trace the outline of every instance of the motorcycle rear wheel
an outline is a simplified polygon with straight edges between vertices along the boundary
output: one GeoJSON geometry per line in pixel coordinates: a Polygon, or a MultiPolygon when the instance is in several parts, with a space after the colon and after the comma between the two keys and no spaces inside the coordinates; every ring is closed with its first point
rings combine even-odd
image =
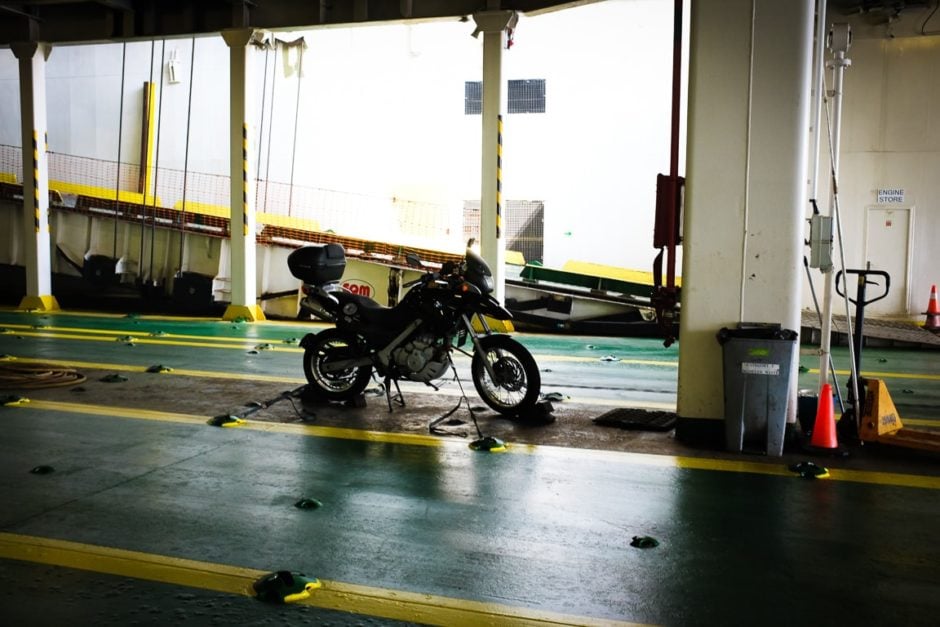
{"type": "Polygon", "coordinates": [[[540,386],[540,374],[535,360],[526,348],[511,337],[504,335],[492,335],[479,338],[482,351],[474,351],[471,368],[473,382],[478,393],[485,403],[494,410],[503,414],[512,415],[520,414],[534,407],[539,398],[540,386]],[[491,378],[485,366],[485,360],[491,364],[496,381],[491,378]]]}
{"type": "Polygon", "coordinates": [[[343,401],[351,399],[362,393],[370,381],[372,366],[360,366],[333,372],[324,372],[323,366],[332,361],[357,357],[355,339],[336,329],[327,329],[315,335],[312,341],[305,349],[303,365],[304,373],[308,382],[319,396],[327,400],[336,401],[343,401]]]}

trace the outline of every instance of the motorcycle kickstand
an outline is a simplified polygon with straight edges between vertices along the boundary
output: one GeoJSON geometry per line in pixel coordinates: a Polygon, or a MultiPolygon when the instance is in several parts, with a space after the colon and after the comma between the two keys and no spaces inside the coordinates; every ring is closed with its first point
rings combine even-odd
{"type": "Polygon", "coordinates": [[[397,380],[390,377],[386,377],[384,386],[385,388],[387,402],[389,413],[393,413],[393,401],[400,407],[405,407],[405,402],[397,380]],[[392,397],[390,382],[394,384],[396,391],[395,395],[392,397]]]}

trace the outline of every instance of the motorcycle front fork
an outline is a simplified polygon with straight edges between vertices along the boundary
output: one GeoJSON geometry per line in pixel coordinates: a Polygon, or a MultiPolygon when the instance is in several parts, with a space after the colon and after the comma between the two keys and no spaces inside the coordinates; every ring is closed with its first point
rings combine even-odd
{"type": "MultiPolygon", "coordinates": [[[[491,380],[495,383],[497,379],[491,363],[485,356],[482,345],[479,338],[480,337],[473,328],[471,321],[466,314],[462,314],[462,319],[473,344],[476,352],[480,354],[485,369],[491,380]]],[[[480,322],[484,332],[484,335],[488,335],[492,332],[484,317],[479,314],[474,314],[480,322]]]]}

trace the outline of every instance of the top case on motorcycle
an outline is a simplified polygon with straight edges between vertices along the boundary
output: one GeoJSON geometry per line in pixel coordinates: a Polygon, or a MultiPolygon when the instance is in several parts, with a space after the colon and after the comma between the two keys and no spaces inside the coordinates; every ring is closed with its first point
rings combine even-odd
{"type": "Polygon", "coordinates": [[[288,257],[288,266],[293,276],[308,284],[317,285],[340,280],[344,272],[346,264],[345,253],[343,246],[337,243],[329,243],[304,246],[293,251],[288,257]]]}

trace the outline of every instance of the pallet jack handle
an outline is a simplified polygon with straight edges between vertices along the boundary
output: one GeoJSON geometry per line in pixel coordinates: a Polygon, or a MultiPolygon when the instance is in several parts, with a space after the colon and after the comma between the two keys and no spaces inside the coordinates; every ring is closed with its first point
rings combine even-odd
{"type": "Polygon", "coordinates": [[[843,274],[858,274],[858,285],[857,294],[855,299],[848,297],[850,301],[858,307],[859,303],[864,307],[886,297],[890,289],[890,275],[885,271],[869,269],[846,269],[844,272],[840,270],[837,274],[835,280],[835,289],[839,295],[845,297],[846,295],[841,289],[840,284],[843,274]],[[882,276],[885,280],[883,293],[877,297],[867,300],[865,298],[867,285],[880,285],[879,281],[871,281],[867,279],[869,275],[882,276]]]}
{"type": "Polygon", "coordinates": [[[865,391],[865,385],[859,374],[861,370],[861,356],[864,333],[864,326],[865,307],[886,297],[890,290],[890,276],[886,271],[878,270],[872,270],[869,262],[866,269],[847,269],[836,274],[835,281],[835,290],[840,296],[845,297],[856,306],[854,345],[855,373],[854,379],[849,382],[848,391],[849,400],[854,408],[855,421],[840,421],[840,427],[843,437],[858,438],[865,391]],[[858,275],[856,295],[854,299],[846,295],[842,288],[843,275],[852,274],[858,275]],[[867,285],[881,285],[879,281],[868,280],[870,275],[884,278],[883,292],[879,296],[870,299],[866,298],[867,285]]]}

